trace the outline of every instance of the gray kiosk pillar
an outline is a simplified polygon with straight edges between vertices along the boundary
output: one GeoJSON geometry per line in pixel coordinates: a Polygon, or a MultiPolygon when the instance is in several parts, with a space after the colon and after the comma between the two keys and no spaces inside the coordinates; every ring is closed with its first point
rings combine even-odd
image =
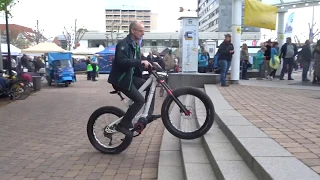
{"type": "Polygon", "coordinates": [[[191,86],[200,88],[204,88],[204,84],[215,84],[220,82],[220,75],[211,73],[198,73],[198,59],[199,51],[198,53],[199,41],[199,17],[181,17],[177,20],[180,20],[180,29],[179,44],[180,54],[178,55],[180,58],[179,67],[181,67],[181,73],[173,73],[169,75],[168,82],[170,87],[174,89],[185,86],[191,86]]]}

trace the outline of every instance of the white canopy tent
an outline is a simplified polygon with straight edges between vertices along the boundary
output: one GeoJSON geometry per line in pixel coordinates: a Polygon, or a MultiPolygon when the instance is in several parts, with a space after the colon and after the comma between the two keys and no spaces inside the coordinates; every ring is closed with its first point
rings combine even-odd
{"type": "Polygon", "coordinates": [[[71,54],[78,55],[92,55],[105,49],[103,48],[105,47],[101,46],[93,48],[90,48],[82,47],[81,46],[79,47],[71,52],[73,53],[71,54]]]}
{"type": "MultiPolygon", "coordinates": [[[[18,55],[21,53],[21,49],[18,48],[10,44],[10,49],[11,55],[17,56],[18,55]]],[[[1,50],[2,54],[7,54],[8,52],[7,44],[1,44],[1,50]]]]}
{"type": "Polygon", "coordinates": [[[41,53],[56,52],[66,52],[66,51],[54,43],[50,43],[46,42],[44,43],[40,43],[32,47],[25,49],[22,50],[22,53],[27,54],[37,54],[41,53]]]}

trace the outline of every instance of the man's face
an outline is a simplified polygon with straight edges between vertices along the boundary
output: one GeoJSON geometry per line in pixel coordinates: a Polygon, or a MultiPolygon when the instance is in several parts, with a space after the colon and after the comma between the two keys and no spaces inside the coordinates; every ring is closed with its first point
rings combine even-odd
{"type": "Polygon", "coordinates": [[[291,39],[289,38],[287,38],[286,41],[286,43],[291,43],[291,39]]]}
{"type": "Polygon", "coordinates": [[[305,44],[308,45],[310,45],[310,41],[308,39],[305,44]]]}
{"type": "Polygon", "coordinates": [[[141,40],[144,34],[144,25],[141,23],[139,23],[132,29],[132,33],[136,40],[141,40]]]}
{"type": "Polygon", "coordinates": [[[227,41],[231,41],[231,38],[228,36],[226,36],[225,39],[227,41]]]}

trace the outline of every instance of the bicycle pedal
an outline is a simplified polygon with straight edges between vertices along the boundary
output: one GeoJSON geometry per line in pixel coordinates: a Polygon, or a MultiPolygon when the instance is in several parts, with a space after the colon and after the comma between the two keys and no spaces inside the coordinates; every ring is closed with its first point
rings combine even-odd
{"type": "Polygon", "coordinates": [[[134,131],[133,137],[137,137],[137,136],[141,135],[141,133],[135,132],[134,131]]]}

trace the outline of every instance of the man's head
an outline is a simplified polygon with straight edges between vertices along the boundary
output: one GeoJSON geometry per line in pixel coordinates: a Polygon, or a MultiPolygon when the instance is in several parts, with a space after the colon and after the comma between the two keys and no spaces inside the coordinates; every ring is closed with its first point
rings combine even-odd
{"type": "Polygon", "coordinates": [[[272,43],[270,39],[266,42],[267,46],[271,46],[272,43]]]}
{"type": "Polygon", "coordinates": [[[171,55],[172,54],[172,50],[170,49],[168,53],[171,55]]]}
{"type": "Polygon", "coordinates": [[[291,42],[291,38],[289,37],[287,38],[286,39],[286,43],[290,44],[291,42]]]}
{"type": "Polygon", "coordinates": [[[278,42],[273,42],[272,47],[277,48],[279,44],[278,42]]]}
{"type": "Polygon", "coordinates": [[[144,26],[142,22],[140,21],[134,21],[130,23],[129,29],[132,40],[136,41],[136,42],[142,39],[142,38],[144,34],[144,26]]]}
{"type": "Polygon", "coordinates": [[[202,53],[205,49],[205,47],[203,46],[201,46],[201,51],[202,53]]]}
{"type": "Polygon", "coordinates": [[[305,45],[309,46],[311,44],[310,41],[311,40],[306,40],[305,43],[305,45]]]}
{"type": "Polygon", "coordinates": [[[150,50],[149,55],[152,56],[152,52],[150,50]]]}
{"type": "Polygon", "coordinates": [[[231,40],[231,35],[229,34],[225,34],[225,41],[230,42],[231,40]]]}

